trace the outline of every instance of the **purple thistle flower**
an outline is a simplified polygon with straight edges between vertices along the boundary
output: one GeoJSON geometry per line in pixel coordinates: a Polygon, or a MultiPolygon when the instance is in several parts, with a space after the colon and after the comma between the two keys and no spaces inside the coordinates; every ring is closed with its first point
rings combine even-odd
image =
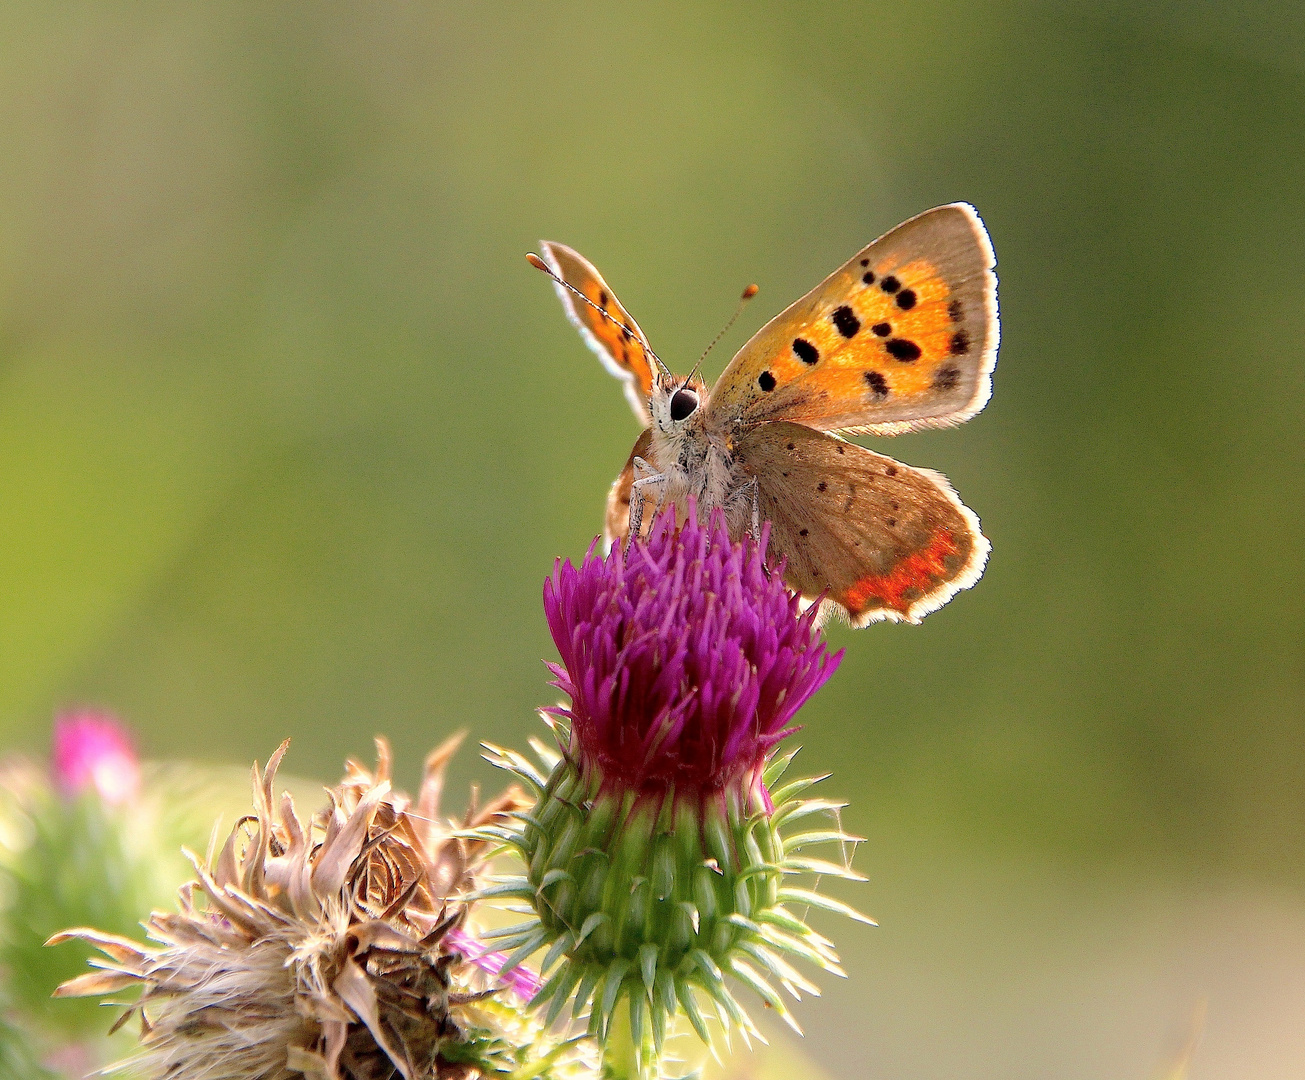
{"type": "Polygon", "coordinates": [[[82,710],[57,716],[53,736],[52,772],[56,785],[65,796],[73,797],[93,788],[105,804],[115,805],[132,800],[140,789],[140,765],[130,732],[117,718],[108,713],[92,710],[82,710]]]}
{"type": "Polygon", "coordinates": [[[815,626],[816,606],[801,614],[798,599],[783,586],[782,570],[765,567],[768,524],[759,540],[731,544],[723,512],[716,511],[707,525],[700,525],[691,506],[686,522],[678,525],[674,513],[662,513],[646,541],[601,557],[592,545],[579,568],[560,560],[544,587],[544,610],[563,663],[548,665],[558,687],[571,698],[571,706],[547,711],[571,722],[571,751],[587,773],[596,768],[606,784],[642,789],[673,784],[706,792],[743,782],[771,808],[760,776],[765,760],[776,743],[797,729],[787,726],[803,703],[833,675],[843,653],[830,654],[815,626]]]}
{"type": "Polygon", "coordinates": [[[550,709],[563,753],[536,745],[543,771],[518,754],[486,744],[491,759],[537,792],[536,803],[512,826],[482,832],[484,840],[512,846],[522,857],[523,873],[502,879],[479,896],[525,901],[535,918],[483,934],[508,954],[499,978],[542,948],[541,987],[532,1000],[550,1025],[571,1001],[572,1016],[587,1015],[588,1032],[604,1047],[614,1072],[631,1075],[625,1055],[631,1049],[638,1075],[655,1075],[677,1017],[684,1016],[706,1044],[715,1040],[708,1016],[748,1037],[758,1030],[734,995],[733,981],[750,989],[786,1021],[797,1026],[770,978],[793,993],[816,989],[794,968],[793,959],[842,975],[832,944],[805,924],[802,912],[814,906],[869,921],[840,901],[789,882],[793,876],[832,876],[863,880],[846,865],[806,856],[804,846],[856,840],[841,830],[793,831],[794,824],[843,805],[800,797],[819,777],[778,783],[792,757],[776,751],[799,709],[835,672],[843,654],[829,652],[809,611],[783,586],[782,569],[765,565],[766,538],[731,543],[723,513],[701,524],[692,505],[682,525],[671,510],[659,515],[647,540],[602,556],[592,546],[579,567],[560,560],[543,588],[546,617],[563,662],[548,666],[571,705],[550,709]],[[611,1026],[621,1006],[629,1020],[624,1032],[611,1026]]]}

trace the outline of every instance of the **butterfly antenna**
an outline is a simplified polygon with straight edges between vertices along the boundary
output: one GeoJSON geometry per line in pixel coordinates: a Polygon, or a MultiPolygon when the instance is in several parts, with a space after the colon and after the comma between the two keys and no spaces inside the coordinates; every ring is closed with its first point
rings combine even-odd
{"type": "Polygon", "coordinates": [[[742,292],[739,303],[731,317],[707,347],[694,365],[693,369],[684,381],[681,388],[689,383],[697,373],[702,363],[710,352],[721,339],[732,327],[742,312],[748,301],[758,294],[759,289],[756,284],[750,284],[742,292]]]}
{"type": "Polygon", "coordinates": [[[613,316],[570,283],[566,281],[553,270],[541,256],[529,251],[525,256],[530,265],[546,274],[557,283],[568,290],[590,307],[622,331],[633,335],[643,348],[652,358],[664,374],[670,375],[669,368],[652,349],[642,335],[613,316]]]}

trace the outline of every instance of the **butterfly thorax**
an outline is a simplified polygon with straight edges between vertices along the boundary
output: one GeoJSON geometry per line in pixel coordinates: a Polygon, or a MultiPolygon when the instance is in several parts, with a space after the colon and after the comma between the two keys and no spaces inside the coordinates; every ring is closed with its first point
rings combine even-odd
{"type": "Polygon", "coordinates": [[[726,432],[713,422],[706,409],[707,387],[700,381],[662,374],[658,376],[648,403],[652,421],[650,430],[649,463],[664,479],[662,504],[673,503],[684,509],[690,496],[697,501],[700,514],[725,505],[745,480],[735,464],[726,432]]]}

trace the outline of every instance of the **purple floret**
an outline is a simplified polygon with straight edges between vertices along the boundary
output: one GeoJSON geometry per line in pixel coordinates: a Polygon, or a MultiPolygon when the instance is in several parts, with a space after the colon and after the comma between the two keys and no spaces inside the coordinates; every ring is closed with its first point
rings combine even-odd
{"type": "Polygon", "coordinates": [[[718,510],[704,527],[691,507],[686,522],[677,526],[674,512],[661,514],[647,540],[600,556],[596,540],[578,568],[560,559],[544,588],[545,613],[563,663],[549,665],[557,687],[571,698],[571,708],[548,711],[571,722],[571,750],[585,769],[599,768],[606,784],[640,788],[670,784],[712,790],[743,781],[757,784],[764,759],[777,742],[796,729],[787,726],[803,703],[835,672],[843,653],[830,654],[814,622],[817,609],[800,612],[798,598],[784,587],[781,570],[765,567],[768,525],[759,541],[730,542],[724,515],[718,510]]]}
{"type": "MultiPolygon", "coordinates": [[[[507,954],[494,950],[459,928],[454,927],[444,935],[444,943],[454,952],[493,978],[497,978],[507,959],[507,954]]],[[[510,971],[502,983],[523,1002],[530,1002],[543,986],[543,980],[532,970],[524,966],[517,966],[510,971]]]]}

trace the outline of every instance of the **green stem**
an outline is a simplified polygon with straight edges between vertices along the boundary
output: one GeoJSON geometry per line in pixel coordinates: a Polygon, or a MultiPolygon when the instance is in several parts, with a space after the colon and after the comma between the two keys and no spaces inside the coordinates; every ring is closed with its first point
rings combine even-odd
{"type": "Polygon", "coordinates": [[[644,1070],[640,1072],[638,1058],[629,1019],[628,1008],[618,1006],[612,1017],[603,1049],[602,1066],[603,1080],[659,1080],[661,1071],[658,1064],[648,1060],[645,1052],[644,1070]]]}

